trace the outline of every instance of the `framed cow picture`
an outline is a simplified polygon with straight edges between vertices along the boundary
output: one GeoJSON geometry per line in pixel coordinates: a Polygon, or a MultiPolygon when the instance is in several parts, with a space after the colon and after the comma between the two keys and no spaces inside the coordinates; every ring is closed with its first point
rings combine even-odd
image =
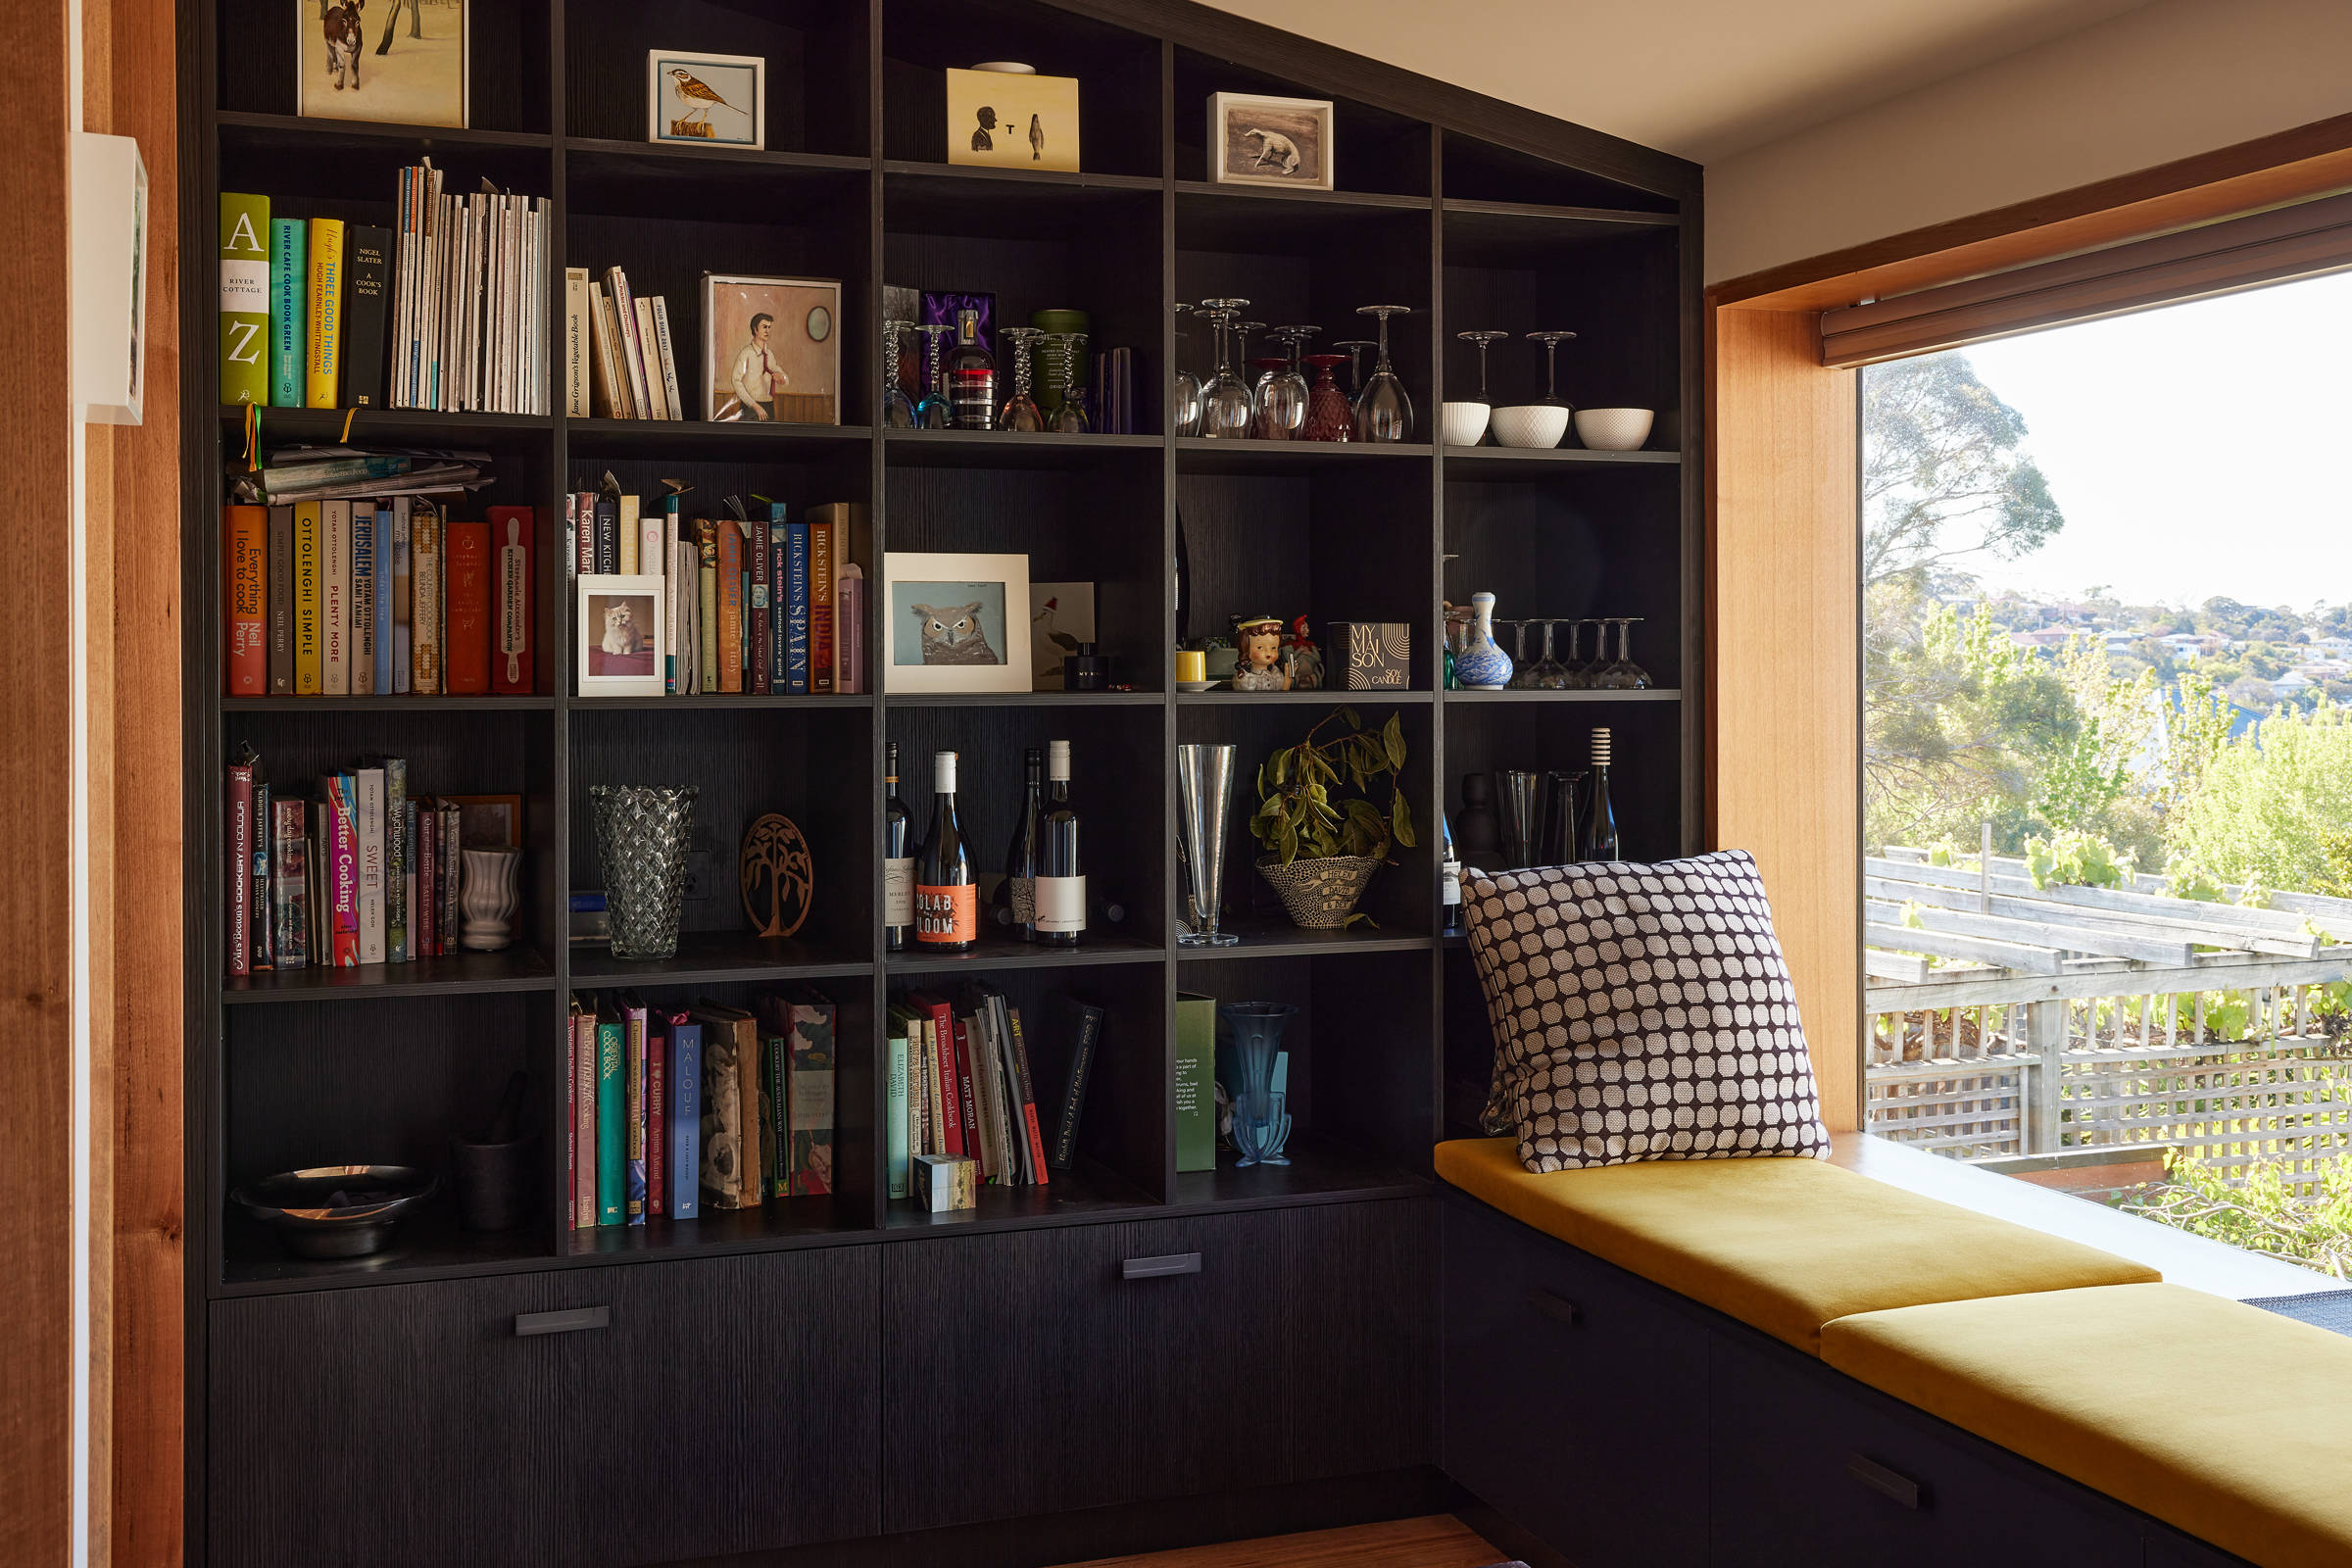
{"type": "Polygon", "coordinates": [[[372,7],[362,0],[296,0],[299,114],[306,117],[405,123],[464,128],[467,123],[468,0],[378,0],[372,7]]]}

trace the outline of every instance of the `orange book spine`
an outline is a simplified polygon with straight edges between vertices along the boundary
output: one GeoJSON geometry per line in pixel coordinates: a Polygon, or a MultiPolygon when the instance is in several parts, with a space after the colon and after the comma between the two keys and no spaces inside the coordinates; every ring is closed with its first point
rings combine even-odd
{"type": "Polygon", "coordinates": [[[224,508],[224,573],[225,693],[232,697],[262,696],[268,693],[267,579],[268,510],[260,506],[231,506],[224,508]]]}
{"type": "Polygon", "coordinates": [[[492,610],[492,557],[489,525],[485,522],[450,522],[444,533],[445,616],[443,656],[446,691],[452,694],[481,694],[489,691],[492,610]]]}

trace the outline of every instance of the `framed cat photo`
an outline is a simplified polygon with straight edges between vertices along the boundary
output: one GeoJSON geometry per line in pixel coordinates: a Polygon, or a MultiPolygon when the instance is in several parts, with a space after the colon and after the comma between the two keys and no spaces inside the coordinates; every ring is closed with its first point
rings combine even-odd
{"type": "Polygon", "coordinates": [[[882,562],[884,632],[882,691],[893,694],[1028,693],[1032,684],[1028,556],[1019,554],[884,553],[882,562]]]}
{"type": "Polygon", "coordinates": [[[663,612],[666,580],[661,575],[587,574],[577,577],[577,695],[581,697],[659,697],[664,695],[664,664],[668,650],[663,612]]]}

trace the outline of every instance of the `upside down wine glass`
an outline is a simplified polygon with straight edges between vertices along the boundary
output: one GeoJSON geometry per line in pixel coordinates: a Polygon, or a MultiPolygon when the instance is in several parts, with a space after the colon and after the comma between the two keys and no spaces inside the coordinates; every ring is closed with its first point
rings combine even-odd
{"type": "Polygon", "coordinates": [[[997,335],[1012,344],[1014,391],[1000,414],[999,428],[1015,432],[1043,432],[1046,427],[1044,415],[1032,394],[1032,342],[1045,335],[1039,328],[1023,326],[1000,327],[997,335]]]}
{"type": "Polygon", "coordinates": [[[1364,351],[1378,346],[1374,340],[1337,340],[1330,346],[1336,350],[1346,350],[1351,375],[1347,397],[1351,409],[1362,393],[1365,384],[1361,360],[1364,351]]]}
{"type": "Polygon", "coordinates": [[[941,339],[955,329],[949,323],[924,323],[916,328],[925,335],[926,392],[914,409],[914,421],[917,428],[940,430],[951,428],[953,424],[953,411],[946,392],[942,369],[941,339]]]}
{"type": "MultiPolygon", "coordinates": [[[[1178,363],[1172,390],[1171,415],[1178,436],[1195,436],[1200,433],[1203,398],[1202,382],[1183,363],[1185,358],[1184,347],[1191,335],[1179,329],[1175,334],[1178,347],[1175,357],[1178,363]]],[[[1171,307],[1179,321],[1192,312],[1192,308],[1179,302],[1171,307]]]]}
{"type": "Polygon", "coordinates": [[[1571,405],[1556,394],[1556,349],[1559,342],[1576,339],[1577,335],[1574,331],[1553,330],[1528,333],[1529,340],[1544,342],[1545,348],[1546,391],[1540,403],[1544,406],[1572,409],[1571,405]]]}
{"type": "Polygon", "coordinates": [[[1233,369],[1230,358],[1232,326],[1248,300],[1230,299],[1203,300],[1200,313],[1214,324],[1216,368],[1205,390],[1200,435],[1210,438],[1244,438],[1250,433],[1254,412],[1250,388],[1233,369]]]}
{"type": "Polygon", "coordinates": [[[1358,314],[1375,316],[1378,320],[1378,361],[1355,405],[1355,429],[1359,440],[1398,443],[1411,439],[1412,410],[1410,399],[1392,368],[1389,345],[1389,319],[1394,315],[1410,314],[1409,306],[1378,305],[1359,308],[1358,314]]]}
{"type": "Polygon", "coordinates": [[[1645,690],[1651,687],[1651,678],[1647,671],[1633,661],[1630,655],[1630,625],[1644,617],[1610,617],[1603,622],[1605,643],[1605,627],[1612,624],[1617,626],[1619,633],[1617,658],[1593,674],[1592,684],[1595,689],[1614,690],[1645,690]]]}
{"type": "Polygon", "coordinates": [[[1080,332],[1046,333],[1048,340],[1060,345],[1060,359],[1064,373],[1058,405],[1054,413],[1053,428],[1056,433],[1081,434],[1091,431],[1086,381],[1081,368],[1090,363],[1086,351],[1088,334],[1080,332]]]}
{"type": "Polygon", "coordinates": [[[900,346],[904,333],[914,324],[903,319],[888,319],[883,324],[884,353],[882,378],[885,389],[883,404],[883,424],[890,428],[912,428],[916,424],[914,406],[902,385],[900,377],[900,346]]]}

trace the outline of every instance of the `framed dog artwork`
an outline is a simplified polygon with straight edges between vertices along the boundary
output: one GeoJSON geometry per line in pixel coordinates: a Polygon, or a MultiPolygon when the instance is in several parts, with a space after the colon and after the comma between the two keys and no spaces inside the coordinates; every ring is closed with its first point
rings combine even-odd
{"type": "Polygon", "coordinates": [[[1333,102],[1220,91],[1209,95],[1207,133],[1208,174],[1212,182],[1333,191],[1333,102]]]}
{"type": "Polygon", "coordinates": [[[577,578],[577,695],[583,697],[659,697],[664,695],[664,656],[668,653],[663,609],[666,580],[661,575],[587,574],[577,578]]]}
{"type": "Polygon", "coordinates": [[[468,0],[310,0],[292,5],[299,31],[298,113],[304,117],[392,122],[464,128],[467,123],[468,0]]]}

